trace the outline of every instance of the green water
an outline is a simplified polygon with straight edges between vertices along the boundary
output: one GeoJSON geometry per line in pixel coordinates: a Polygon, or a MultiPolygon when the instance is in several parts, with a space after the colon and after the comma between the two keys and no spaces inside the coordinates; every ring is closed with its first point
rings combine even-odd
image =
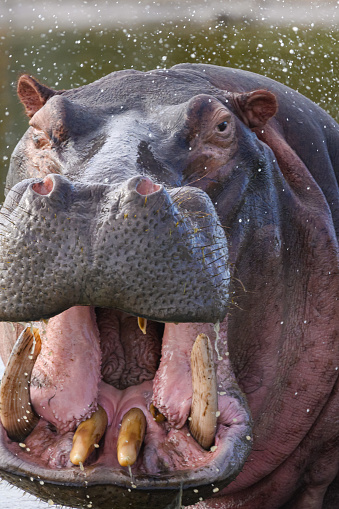
{"type": "Polygon", "coordinates": [[[16,97],[15,84],[20,73],[28,72],[50,86],[56,88],[68,88],[83,85],[115,70],[132,67],[141,71],[159,67],[169,67],[180,62],[201,62],[236,67],[260,73],[293,87],[319,104],[338,120],[338,30],[332,27],[304,25],[276,26],[263,23],[245,21],[235,24],[220,19],[205,25],[194,23],[183,24],[171,22],[122,28],[101,29],[97,26],[91,29],[67,31],[53,28],[39,32],[35,30],[10,31],[0,30],[0,105],[0,183],[4,181],[11,151],[27,126],[27,120],[16,97]]]}

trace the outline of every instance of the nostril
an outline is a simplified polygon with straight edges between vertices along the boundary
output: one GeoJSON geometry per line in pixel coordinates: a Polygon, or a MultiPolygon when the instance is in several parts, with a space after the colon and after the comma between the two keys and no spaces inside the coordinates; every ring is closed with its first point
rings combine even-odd
{"type": "Polygon", "coordinates": [[[152,180],[147,177],[146,177],[139,181],[139,182],[136,187],[136,190],[139,194],[144,196],[152,194],[159,190],[162,187],[152,182],[152,180]]]}
{"type": "Polygon", "coordinates": [[[46,195],[50,193],[53,189],[53,182],[51,178],[50,177],[46,177],[43,181],[35,183],[32,185],[32,189],[38,194],[42,195],[46,195]]]}

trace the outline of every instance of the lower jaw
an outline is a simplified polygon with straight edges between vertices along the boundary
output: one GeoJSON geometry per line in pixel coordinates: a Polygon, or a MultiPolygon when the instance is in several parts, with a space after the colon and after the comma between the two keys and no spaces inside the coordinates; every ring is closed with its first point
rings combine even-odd
{"type": "Polygon", "coordinates": [[[71,481],[76,484],[85,480],[91,483],[105,483],[118,485],[126,489],[162,489],[195,488],[213,481],[214,494],[218,486],[224,487],[235,478],[247,456],[250,448],[250,422],[240,418],[237,424],[230,426],[218,424],[214,444],[209,450],[204,450],[191,435],[188,422],[180,429],[173,428],[167,423],[157,423],[149,411],[149,406],[152,399],[152,380],[120,391],[102,382],[99,388],[99,403],[106,408],[118,401],[116,392],[121,392],[120,397],[121,408],[117,405],[114,418],[108,426],[96,449],[88,457],[83,466],[76,466],[71,463],[70,458],[74,431],[61,432],[44,419],[40,417],[38,424],[22,443],[16,442],[9,439],[1,424],[2,441],[9,454],[10,459],[20,460],[23,472],[44,479],[49,479],[54,483],[71,481]],[[136,407],[142,410],[147,422],[147,432],[137,460],[131,467],[123,467],[119,464],[117,456],[117,443],[121,419],[125,412],[124,408],[136,407]]]}
{"type": "MultiPolygon", "coordinates": [[[[188,421],[178,430],[167,423],[157,424],[149,411],[153,396],[153,381],[151,380],[121,391],[101,381],[98,387],[98,403],[106,409],[109,417],[109,424],[99,446],[87,459],[83,468],[72,465],[69,458],[73,439],[73,431],[58,430],[45,419],[41,417],[38,424],[26,439],[24,445],[9,440],[1,426],[1,441],[8,454],[8,476],[14,464],[14,472],[18,472],[30,479],[54,486],[61,484],[73,485],[74,490],[83,487],[102,485],[110,493],[124,493],[124,497],[139,501],[136,507],[143,507],[141,503],[145,490],[153,493],[157,500],[157,507],[167,507],[160,500],[172,499],[179,489],[183,489],[185,503],[193,503],[202,498],[210,497],[234,479],[245,461],[250,449],[250,418],[245,404],[240,412],[240,419],[234,419],[234,412],[225,418],[224,411],[217,428],[214,447],[210,450],[204,450],[190,435],[188,421]],[[147,433],[137,461],[129,468],[119,465],[116,454],[119,426],[125,411],[132,407],[140,408],[146,417],[147,423],[147,433]]],[[[220,408],[231,407],[240,408],[243,403],[239,394],[235,399],[233,394],[232,398],[220,403],[220,408]]],[[[219,364],[220,371],[224,372],[226,366],[219,364]]],[[[229,381],[234,393],[234,381],[229,381]]],[[[145,497],[145,508],[149,506],[145,497]]],[[[59,503],[70,503],[63,501],[55,500],[59,503]]]]}
{"type": "MultiPolygon", "coordinates": [[[[225,444],[227,439],[225,430],[218,430],[215,443],[220,446],[218,454],[205,452],[202,453],[211,456],[208,466],[195,469],[188,467],[184,470],[153,475],[138,470],[137,466],[132,466],[131,471],[118,465],[108,466],[106,454],[98,459],[92,457],[83,470],[75,466],[68,466],[61,468],[51,468],[48,461],[41,463],[41,456],[28,445],[42,433],[46,437],[46,428],[48,424],[41,419],[29,438],[24,441],[27,445],[25,451],[18,444],[9,440],[4,429],[0,423],[0,450],[5,451],[0,457],[0,476],[5,480],[49,503],[92,509],[129,509],[133,508],[146,509],[153,507],[164,509],[192,505],[216,495],[236,477],[239,471],[238,458],[232,458],[230,452],[225,450],[221,454],[221,448],[226,449],[225,444]],[[38,456],[40,458],[39,467],[35,460],[38,456]],[[225,472],[226,462],[228,466],[225,472]]],[[[44,452],[46,457],[48,453],[53,454],[52,450],[47,446],[44,452]]],[[[57,450],[58,446],[54,433],[52,438],[57,450]]],[[[243,461],[245,461],[247,454],[243,454],[243,461]]],[[[69,436],[69,445],[73,439],[69,436]]],[[[188,430],[182,429],[183,434],[188,430]]],[[[67,441],[65,435],[62,440],[67,441]]]]}
{"type": "MultiPolygon", "coordinates": [[[[72,478],[69,471],[56,473],[56,478],[52,480],[46,478],[46,472],[42,469],[38,472],[28,474],[19,467],[15,467],[15,471],[10,471],[7,465],[4,471],[0,463],[0,475],[2,479],[35,496],[52,506],[57,505],[85,509],[133,509],[149,509],[153,508],[162,509],[176,508],[193,505],[203,500],[209,499],[224,487],[225,483],[215,482],[206,486],[192,487],[170,486],[164,481],[161,485],[153,486],[131,485],[125,486],[119,485],[109,471],[104,471],[99,475],[93,475],[91,479],[85,474],[72,478]]],[[[2,439],[2,433],[0,428],[0,444],[2,439]]]]}

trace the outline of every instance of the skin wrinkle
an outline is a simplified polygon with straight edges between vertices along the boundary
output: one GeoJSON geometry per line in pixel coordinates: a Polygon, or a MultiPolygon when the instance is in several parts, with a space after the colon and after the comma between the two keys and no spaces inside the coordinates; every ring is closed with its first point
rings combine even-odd
{"type": "MultiPolygon", "coordinates": [[[[106,337],[101,334],[101,342],[106,342],[105,365],[111,363],[109,350],[114,356],[118,351],[119,359],[117,366],[117,370],[113,373],[114,377],[107,380],[103,379],[108,382],[111,381],[116,388],[124,389],[132,385],[139,385],[143,380],[152,380],[158,366],[160,354],[160,342],[158,336],[159,326],[149,322],[146,336],[137,326],[137,321],[135,317],[126,317],[120,312],[120,338],[116,338],[116,342],[111,344],[111,334],[106,337]]],[[[104,326],[102,320],[106,318],[102,314],[98,321],[100,331],[104,326]]],[[[109,314],[109,319],[111,323],[113,313],[107,310],[109,314]]]]}
{"type": "Polygon", "coordinates": [[[125,360],[124,353],[120,338],[120,325],[118,316],[112,317],[112,313],[111,310],[97,309],[96,312],[98,327],[100,334],[100,343],[103,361],[102,368],[103,379],[106,383],[110,383],[116,387],[119,382],[120,378],[125,368],[125,360]]]}

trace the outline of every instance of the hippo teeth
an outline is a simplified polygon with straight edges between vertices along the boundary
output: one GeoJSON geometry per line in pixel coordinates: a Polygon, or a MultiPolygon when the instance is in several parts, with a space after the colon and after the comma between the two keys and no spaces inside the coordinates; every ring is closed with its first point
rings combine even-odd
{"type": "Polygon", "coordinates": [[[153,403],[152,402],[149,409],[152,416],[156,422],[160,423],[165,421],[166,419],[166,417],[155,407],[153,403]]]}
{"type": "Polygon", "coordinates": [[[143,333],[145,335],[146,335],[147,319],[140,317],[138,317],[138,325],[140,329],[143,333]]]}
{"type": "MultiPolygon", "coordinates": [[[[14,441],[23,441],[31,432],[40,420],[34,411],[30,399],[30,392],[27,388],[35,362],[41,350],[41,341],[39,333],[39,329],[26,327],[19,337],[9,359],[0,389],[0,417],[9,437],[14,441]],[[23,410],[27,415],[23,416],[23,410]]],[[[216,431],[217,411],[217,385],[212,346],[208,336],[201,333],[196,338],[191,351],[191,367],[192,395],[188,425],[192,436],[204,449],[208,450],[213,444],[216,431]]],[[[123,467],[130,467],[136,463],[146,434],[146,418],[142,410],[136,407],[131,409],[123,416],[117,442],[117,457],[119,464],[123,467]]],[[[106,432],[108,424],[108,417],[106,411],[98,404],[98,409],[88,418],[79,424],[74,434],[72,448],[69,454],[70,462],[74,465],[79,465],[81,469],[99,443],[106,432]]],[[[167,419],[152,403],[150,410],[156,423],[161,424],[167,419]]],[[[145,335],[147,320],[143,318],[138,318],[138,326],[145,335]]],[[[188,409],[185,423],[189,413],[188,409]]]]}
{"type": "Polygon", "coordinates": [[[218,401],[216,376],[211,343],[206,334],[199,334],[193,346],[191,354],[192,387],[193,391],[190,420],[189,421],[189,426],[191,434],[204,449],[209,449],[213,444],[216,431],[217,421],[217,407],[218,401]]]}
{"type": "Polygon", "coordinates": [[[0,419],[10,439],[19,442],[24,440],[32,431],[39,421],[39,417],[35,413],[31,404],[29,386],[30,380],[33,367],[41,349],[41,341],[38,329],[34,328],[26,327],[19,336],[15,344],[7,364],[5,372],[1,382],[0,393],[0,419]]]}
{"type": "Polygon", "coordinates": [[[124,416],[121,423],[121,427],[118,438],[117,447],[117,453],[118,461],[121,466],[132,466],[136,461],[146,433],[146,418],[142,411],[138,408],[131,408],[124,416]]]}
{"type": "Polygon", "coordinates": [[[104,409],[99,405],[97,411],[93,413],[91,417],[81,423],[78,427],[73,438],[73,446],[70,455],[70,461],[75,465],[79,465],[83,464],[98,444],[105,432],[107,427],[108,421],[107,415],[104,409]]]}

